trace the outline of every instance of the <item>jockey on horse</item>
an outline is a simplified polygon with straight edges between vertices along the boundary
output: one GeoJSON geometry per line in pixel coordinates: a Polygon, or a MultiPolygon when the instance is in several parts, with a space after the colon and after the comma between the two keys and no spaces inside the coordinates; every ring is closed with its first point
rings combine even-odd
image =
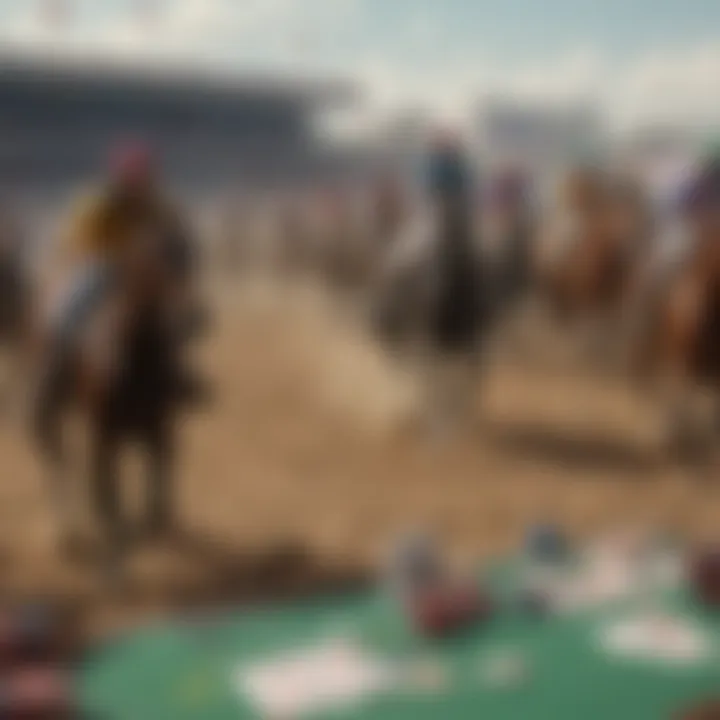
{"type": "MultiPolygon", "coordinates": [[[[157,171],[151,150],[141,143],[133,142],[117,147],[111,156],[108,181],[97,191],[84,198],[73,210],[65,235],[61,238],[60,259],[69,275],[65,289],[50,318],[50,332],[34,410],[36,420],[49,417],[62,398],[70,358],[95,311],[116,287],[121,268],[134,251],[152,239],[162,236],[168,241],[166,259],[180,279],[183,290],[176,299],[178,304],[185,303],[189,312],[196,259],[184,223],[163,197],[158,184],[157,171]]],[[[187,400],[197,400],[202,394],[200,383],[186,371],[179,368],[175,379],[178,395],[187,400]]],[[[178,329],[180,335],[194,330],[186,326],[178,329]]],[[[193,317],[190,311],[184,318],[193,317]]]]}
{"type": "Polygon", "coordinates": [[[560,212],[545,231],[543,241],[554,241],[557,245],[543,258],[542,277],[553,310],[560,319],[585,323],[592,327],[598,323],[608,331],[620,321],[626,306],[634,272],[651,231],[649,216],[643,197],[633,182],[592,168],[579,168],[570,174],[561,190],[560,212]]]}
{"type": "Polygon", "coordinates": [[[479,329],[478,317],[484,309],[481,297],[482,289],[479,275],[471,204],[473,181],[471,168],[461,143],[453,134],[441,133],[436,137],[429,160],[428,175],[429,198],[434,210],[438,235],[437,257],[439,282],[434,333],[439,349],[464,352],[475,345],[479,329]]]}
{"type": "Polygon", "coordinates": [[[375,321],[381,337],[399,349],[421,351],[415,356],[428,374],[424,379],[431,422],[453,422],[469,408],[480,345],[488,320],[485,280],[475,233],[473,206],[473,173],[462,143],[454,134],[442,131],[435,136],[424,169],[423,204],[413,213],[396,242],[390,247],[382,269],[375,313],[375,321]]]}
{"type": "Polygon", "coordinates": [[[705,160],[680,194],[677,210],[679,222],[661,244],[649,270],[643,299],[641,320],[632,350],[633,369],[641,380],[659,380],[670,404],[669,441],[681,451],[699,449],[697,432],[700,428],[694,421],[692,403],[695,388],[711,392],[707,397],[717,404],[720,387],[720,156],[716,155],[705,160]]]}
{"type": "Polygon", "coordinates": [[[118,456],[122,445],[130,440],[142,443],[148,452],[150,497],[149,530],[166,530],[172,523],[172,479],[175,453],[174,422],[179,406],[194,392],[198,382],[181,363],[181,350],[196,331],[194,313],[197,309],[194,292],[195,258],[184,224],[160,193],[152,154],[143,145],[122,146],[112,159],[110,181],[73,213],[64,251],[69,255],[71,275],[66,293],[51,320],[49,346],[34,409],[34,425],[39,445],[52,473],[50,490],[63,525],[68,525],[68,485],[63,473],[62,420],[69,402],[84,410],[91,432],[92,488],[97,516],[109,532],[111,570],[124,546],[124,530],[118,486],[118,456]]]}
{"type": "Polygon", "coordinates": [[[584,249],[590,239],[593,239],[605,208],[604,178],[595,168],[577,167],[570,170],[560,183],[557,206],[553,209],[548,226],[544,229],[539,260],[541,277],[547,282],[557,310],[564,310],[563,305],[571,299],[565,297],[570,291],[568,274],[572,272],[575,256],[584,249]]]}
{"type": "MultiPolygon", "coordinates": [[[[692,308],[696,310],[695,322],[708,321],[707,312],[715,312],[711,306],[720,299],[718,284],[720,280],[720,154],[705,160],[682,190],[678,199],[679,222],[671,225],[667,234],[661,237],[646,279],[644,332],[640,339],[642,346],[650,339],[646,334],[657,326],[658,315],[664,311],[663,303],[668,293],[672,296],[681,287],[688,291],[683,296],[689,301],[685,306],[690,316],[692,308]]],[[[715,367],[720,358],[720,352],[715,356],[710,348],[695,348],[696,352],[704,356],[695,358],[696,370],[702,374],[718,375],[716,380],[720,380],[720,364],[715,367]]]]}
{"type": "Polygon", "coordinates": [[[471,171],[460,142],[453,134],[441,131],[434,137],[424,172],[424,202],[401,227],[402,232],[389,249],[384,261],[380,281],[380,303],[377,309],[376,320],[382,334],[391,339],[418,333],[438,350],[464,349],[474,343],[479,302],[479,284],[475,275],[477,257],[471,204],[472,190],[471,171]]]}

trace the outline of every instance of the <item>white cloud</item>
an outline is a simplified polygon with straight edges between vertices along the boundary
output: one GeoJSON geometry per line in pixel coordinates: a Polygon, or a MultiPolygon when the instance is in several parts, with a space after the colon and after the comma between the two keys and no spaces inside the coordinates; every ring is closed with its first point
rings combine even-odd
{"type": "Polygon", "coordinates": [[[533,103],[543,102],[551,104],[594,103],[606,116],[612,127],[624,128],[652,123],[709,126],[720,123],[720,94],[717,90],[717,80],[720,76],[720,43],[696,47],[689,47],[649,53],[622,64],[612,62],[594,48],[580,48],[563,55],[518,67],[508,68],[479,57],[458,55],[447,57],[444,64],[426,67],[422,63],[410,64],[397,57],[379,56],[366,59],[357,69],[371,90],[371,96],[380,107],[420,103],[433,106],[446,116],[466,121],[480,98],[499,95],[533,103]]]}
{"type": "Polygon", "coordinates": [[[480,96],[500,93],[537,102],[596,101],[616,126],[640,124],[656,119],[666,122],[711,124],[720,122],[720,95],[716,88],[720,70],[720,41],[700,46],[658,48],[620,64],[590,45],[556,56],[544,56],[519,67],[500,64],[471,47],[449,45],[439,53],[438,42],[446,37],[440,17],[423,10],[409,17],[403,31],[384,44],[364,32],[361,0],[165,0],[145,25],[137,15],[116,6],[104,15],[80,13],[74,22],[50,28],[34,2],[16,3],[15,11],[0,18],[0,41],[26,53],[50,49],[68,54],[101,54],[144,62],[201,58],[234,67],[263,66],[271,70],[311,71],[360,79],[368,89],[367,121],[385,116],[397,107],[433,107],[443,116],[465,120],[480,96]],[[354,38],[354,51],[342,47],[345,37],[354,38]]]}
{"type": "Polygon", "coordinates": [[[720,42],[692,48],[671,50],[649,54],[632,65],[621,70],[616,78],[617,86],[611,94],[615,107],[615,115],[618,121],[625,124],[646,121],[653,118],[670,123],[710,125],[720,122],[720,95],[717,89],[717,83],[720,76],[720,42]]]}
{"type": "Polygon", "coordinates": [[[552,58],[547,61],[533,64],[510,73],[505,76],[499,75],[495,81],[499,88],[517,97],[552,102],[564,102],[575,99],[592,97],[605,88],[607,83],[607,70],[599,53],[592,49],[580,47],[558,58],[552,58]]]}
{"type": "Polygon", "coordinates": [[[129,52],[144,60],[170,57],[191,59],[199,55],[209,57],[231,49],[241,58],[244,48],[266,47],[278,52],[300,33],[328,33],[346,21],[356,7],[356,0],[167,0],[152,12],[145,15],[134,10],[138,5],[113,6],[105,15],[90,15],[80,7],[70,22],[51,25],[35,3],[24,3],[13,12],[0,19],[0,42],[25,52],[52,50],[69,54],[98,53],[114,58],[126,56],[129,52]]]}

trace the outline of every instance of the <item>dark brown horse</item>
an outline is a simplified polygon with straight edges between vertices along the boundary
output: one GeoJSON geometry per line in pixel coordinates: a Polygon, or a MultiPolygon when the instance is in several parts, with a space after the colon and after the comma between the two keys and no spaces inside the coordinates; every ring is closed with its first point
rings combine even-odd
{"type": "Polygon", "coordinates": [[[69,516],[69,495],[62,438],[64,421],[70,408],[78,410],[87,422],[90,438],[90,484],[94,510],[109,539],[109,569],[117,569],[127,535],[121,511],[118,465],[121,451],[128,443],[137,442],[149,455],[149,488],[148,529],[157,532],[169,529],[173,520],[173,482],[175,421],[183,400],[181,358],[187,330],[190,258],[185,239],[178,236],[144,239],[129,250],[120,265],[114,288],[100,305],[63,365],[63,377],[54,400],[37,407],[35,428],[40,449],[52,473],[50,489],[61,524],[62,541],[72,538],[69,516]]]}

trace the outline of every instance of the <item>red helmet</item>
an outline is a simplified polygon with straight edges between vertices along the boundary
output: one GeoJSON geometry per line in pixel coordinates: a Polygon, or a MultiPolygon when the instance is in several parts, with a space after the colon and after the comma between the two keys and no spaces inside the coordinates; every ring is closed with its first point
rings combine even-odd
{"type": "Polygon", "coordinates": [[[152,152],[145,143],[138,141],[131,141],[122,144],[113,149],[110,159],[110,172],[113,179],[123,184],[135,185],[144,183],[151,179],[155,171],[155,164],[152,152]]]}

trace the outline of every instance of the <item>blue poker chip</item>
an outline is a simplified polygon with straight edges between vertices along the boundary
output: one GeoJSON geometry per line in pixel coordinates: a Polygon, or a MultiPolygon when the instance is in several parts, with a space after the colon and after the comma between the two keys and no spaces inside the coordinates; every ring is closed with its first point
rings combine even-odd
{"type": "Polygon", "coordinates": [[[549,524],[541,524],[533,527],[529,530],[526,540],[526,551],[531,558],[542,561],[558,561],[563,559],[567,556],[568,546],[565,536],[561,532],[556,526],[549,524]]]}

